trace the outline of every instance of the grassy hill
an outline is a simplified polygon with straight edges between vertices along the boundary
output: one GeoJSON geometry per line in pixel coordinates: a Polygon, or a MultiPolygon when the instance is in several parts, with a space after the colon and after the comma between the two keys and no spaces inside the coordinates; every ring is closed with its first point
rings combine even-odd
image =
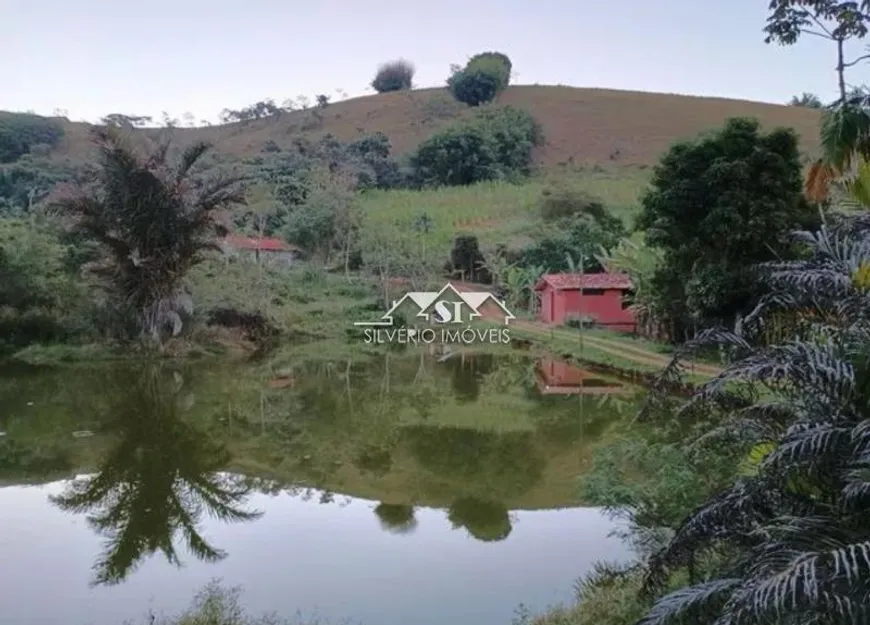
{"type": "MultiPolygon", "coordinates": [[[[619,166],[652,165],[675,140],[692,138],[701,132],[721,126],[726,118],[738,116],[756,117],[766,127],[791,126],[801,135],[803,151],[813,154],[818,150],[819,111],[807,108],[717,98],[556,86],[512,86],[500,96],[498,102],[526,109],[542,124],[547,142],[538,152],[537,160],[541,166],[608,164],[619,166]]],[[[266,141],[273,140],[280,148],[289,147],[293,139],[301,135],[316,136],[329,132],[341,139],[353,139],[361,134],[381,131],[390,138],[395,154],[404,154],[450,122],[469,114],[471,110],[453,100],[445,89],[425,89],[361,97],[335,103],[320,111],[297,111],[266,119],[210,127],[177,129],[178,139],[183,142],[201,139],[213,142],[218,153],[242,157],[257,154],[266,141]]],[[[75,159],[86,158],[90,149],[86,123],[67,123],[65,136],[55,153],[75,159]]]]}

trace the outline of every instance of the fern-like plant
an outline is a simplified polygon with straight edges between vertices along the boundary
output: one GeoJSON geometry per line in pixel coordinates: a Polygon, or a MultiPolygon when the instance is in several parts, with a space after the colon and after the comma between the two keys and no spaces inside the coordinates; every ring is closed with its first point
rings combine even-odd
{"type": "MultiPolygon", "coordinates": [[[[734,484],[689,514],[668,545],[650,560],[645,589],[655,595],[675,573],[703,554],[716,553],[721,557],[702,581],[662,597],[639,623],[645,625],[676,623],[755,624],[865,624],[870,618],[870,295],[864,287],[870,254],[870,225],[865,217],[850,217],[814,233],[801,234],[811,254],[805,260],[767,265],[762,270],[771,292],[734,332],[708,330],[684,350],[711,344],[728,345],[736,359],[724,372],[703,386],[682,411],[723,409],[727,415],[722,427],[740,435],[747,445],[747,460],[734,484]],[[814,311],[790,340],[778,345],[756,347],[753,340],[772,311],[814,311]]],[[[676,360],[663,376],[671,376],[680,368],[676,360]]]]}

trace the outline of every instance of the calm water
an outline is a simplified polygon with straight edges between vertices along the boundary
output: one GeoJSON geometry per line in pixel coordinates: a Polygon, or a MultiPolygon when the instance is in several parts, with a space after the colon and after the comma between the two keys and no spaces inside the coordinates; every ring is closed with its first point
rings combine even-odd
{"type": "Polygon", "coordinates": [[[554,361],[534,361],[522,357],[456,356],[444,362],[423,354],[320,362],[277,356],[268,362],[225,368],[153,366],[0,372],[0,623],[114,624],[143,618],[149,609],[171,615],[187,607],[196,592],[212,579],[243,588],[242,601],[251,612],[300,613],[376,625],[466,623],[507,625],[520,602],[535,610],[570,598],[572,582],[598,559],[618,560],[630,557],[624,545],[609,536],[615,525],[599,511],[578,500],[577,478],[588,469],[595,446],[615,432],[634,410],[633,395],[615,381],[584,373],[554,361]]]}

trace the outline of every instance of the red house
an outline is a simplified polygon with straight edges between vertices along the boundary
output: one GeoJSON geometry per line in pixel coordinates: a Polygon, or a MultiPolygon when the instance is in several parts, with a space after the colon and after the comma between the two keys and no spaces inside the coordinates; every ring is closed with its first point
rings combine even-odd
{"type": "Polygon", "coordinates": [[[291,245],[281,239],[229,234],[223,240],[221,246],[225,253],[246,255],[253,258],[259,262],[261,260],[282,262],[286,264],[291,264],[303,256],[302,252],[298,247],[291,245]]]}
{"type": "Polygon", "coordinates": [[[591,273],[587,274],[545,274],[534,287],[540,299],[539,318],[542,322],[550,324],[562,324],[572,318],[583,318],[594,320],[596,324],[612,329],[628,332],[634,332],[636,328],[634,313],[630,308],[625,296],[632,288],[632,283],[628,275],[613,273],[591,273]]]}

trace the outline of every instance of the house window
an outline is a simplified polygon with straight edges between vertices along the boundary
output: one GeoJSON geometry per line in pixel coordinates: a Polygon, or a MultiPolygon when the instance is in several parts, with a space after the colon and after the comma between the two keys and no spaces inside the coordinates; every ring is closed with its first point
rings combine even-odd
{"type": "Polygon", "coordinates": [[[602,295],[606,292],[604,289],[592,288],[583,288],[582,291],[582,295],[602,295]]]}

